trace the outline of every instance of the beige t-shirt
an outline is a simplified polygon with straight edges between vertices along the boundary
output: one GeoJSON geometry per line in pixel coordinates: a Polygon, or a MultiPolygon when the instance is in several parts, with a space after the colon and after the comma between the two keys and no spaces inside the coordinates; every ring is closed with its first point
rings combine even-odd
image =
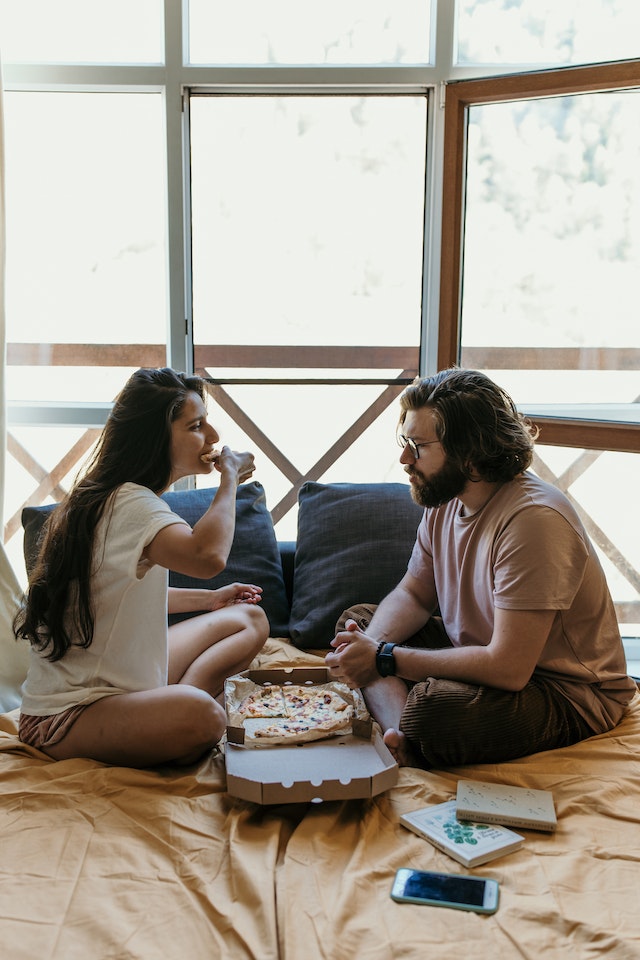
{"type": "Polygon", "coordinates": [[[28,673],[23,690],[22,712],[29,715],[44,716],[55,714],[77,704],[88,704],[108,695],[156,688],[167,684],[168,661],[167,604],[168,573],[165,568],[140,562],[142,552],[160,530],[169,525],[187,522],[172,512],[166,502],[145,487],[126,482],[116,492],[111,513],[108,505],[96,531],[92,593],[95,617],[94,638],[88,649],[73,645],[60,660],[52,663],[32,648],[28,673]]]}
{"type": "Polygon", "coordinates": [[[635,682],[627,676],[625,656],[611,597],[599,559],[574,508],[560,490],[527,472],[501,487],[482,510],[471,516],[463,516],[458,498],[438,508],[425,510],[408,568],[412,576],[433,580],[445,629],[453,645],[487,645],[492,638],[495,608],[519,610],[557,610],[550,633],[535,671],[547,677],[571,702],[595,731],[604,731],[616,725],[635,692],[635,682]]]}

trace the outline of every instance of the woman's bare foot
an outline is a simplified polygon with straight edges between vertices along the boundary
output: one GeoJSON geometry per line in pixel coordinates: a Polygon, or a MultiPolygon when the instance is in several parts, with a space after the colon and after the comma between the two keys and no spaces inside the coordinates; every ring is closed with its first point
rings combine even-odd
{"type": "Polygon", "coordinates": [[[420,766],[417,762],[414,754],[404,733],[394,728],[390,728],[383,734],[383,741],[398,764],[400,766],[420,766]]]}

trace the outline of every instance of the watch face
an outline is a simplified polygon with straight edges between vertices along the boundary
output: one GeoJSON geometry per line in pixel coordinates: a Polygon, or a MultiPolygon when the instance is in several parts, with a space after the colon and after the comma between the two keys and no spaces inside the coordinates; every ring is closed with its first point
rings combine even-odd
{"type": "Polygon", "coordinates": [[[390,644],[385,646],[385,647],[376,658],[376,664],[379,674],[384,677],[395,675],[395,659],[393,653],[393,645],[390,644]]]}

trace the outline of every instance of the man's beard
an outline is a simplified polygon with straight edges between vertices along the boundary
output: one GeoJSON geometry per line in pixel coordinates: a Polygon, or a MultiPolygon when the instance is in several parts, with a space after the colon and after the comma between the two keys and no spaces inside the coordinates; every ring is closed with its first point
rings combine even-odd
{"type": "Polygon", "coordinates": [[[446,462],[437,473],[427,480],[413,468],[409,468],[408,474],[416,479],[410,486],[411,495],[416,503],[424,507],[435,507],[445,504],[460,494],[467,483],[468,478],[456,465],[446,462]]]}

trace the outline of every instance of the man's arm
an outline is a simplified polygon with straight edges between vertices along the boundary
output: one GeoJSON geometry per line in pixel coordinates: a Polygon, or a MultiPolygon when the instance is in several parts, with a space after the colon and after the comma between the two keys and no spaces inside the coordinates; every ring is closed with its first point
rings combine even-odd
{"type": "Polygon", "coordinates": [[[530,679],[549,635],[556,611],[552,610],[528,611],[495,608],[494,627],[491,640],[487,646],[476,645],[430,650],[403,648],[395,648],[396,674],[408,680],[422,680],[428,677],[449,679],[516,692],[522,689],[530,679]]]}
{"type": "MultiPolygon", "coordinates": [[[[496,608],[493,634],[489,644],[429,650],[406,647],[395,647],[396,675],[407,680],[419,681],[430,677],[455,680],[472,684],[485,685],[516,692],[523,688],[530,679],[548,637],[556,612],[552,610],[534,611],[507,610],[496,608]]],[[[343,680],[353,686],[365,686],[379,678],[375,663],[375,656],[380,638],[397,643],[397,633],[373,638],[357,630],[340,633],[332,643],[342,642],[334,654],[327,655],[327,665],[331,667],[332,677],[343,680]]]]}
{"type": "MultiPolygon", "coordinates": [[[[437,600],[434,588],[430,588],[407,572],[394,590],[385,597],[377,607],[366,632],[367,636],[379,642],[384,639],[386,642],[403,643],[416,633],[428,620],[437,606],[437,600]]],[[[333,646],[340,646],[335,641],[333,646]]]]}
{"type": "Polygon", "coordinates": [[[402,643],[411,637],[426,623],[436,606],[435,589],[424,584],[407,572],[396,588],[380,602],[366,632],[360,631],[354,621],[347,621],[347,629],[337,634],[331,644],[335,651],[326,655],[325,662],[334,679],[342,679],[353,687],[365,685],[378,677],[375,662],[375,656],[380,641],[402,643]]]}

